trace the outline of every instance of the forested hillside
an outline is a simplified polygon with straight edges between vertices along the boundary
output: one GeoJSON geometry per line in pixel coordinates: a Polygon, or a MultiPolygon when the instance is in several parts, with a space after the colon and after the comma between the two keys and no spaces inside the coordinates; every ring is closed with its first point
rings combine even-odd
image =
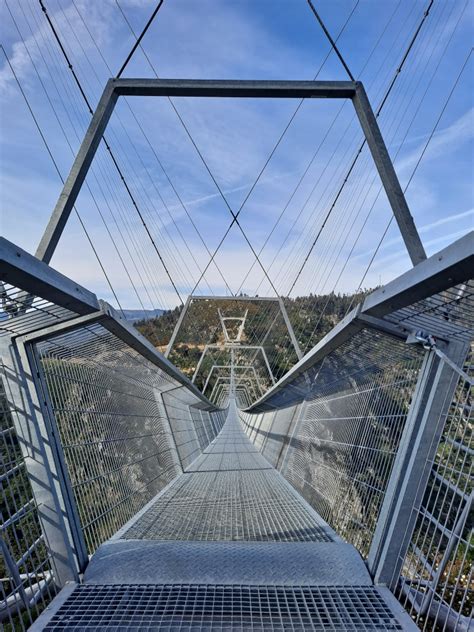
{"type": "MultiPolygon", "coordinates": [[[[246,301],[246,296],[241,296],[234,302],[224,302],[216,300],[198,300],[192,303],[184,319],[170,359],[186,373],[191,376],[196,367],[205,345],[223,342],[223,334],[218,315],[218,307],[225,316],[242,316],[247,312],[243,344],[258,345],[265,339],[265,346],[275,377],[280,377],[297,360],[277,303],[263,303],[246,301]]],[[[285,298],[284,302],[300,348],[305,353],[333,328],[370,290],[366,290],[356,295],[344,294],[314,295],[292,299],[285,298]]],[[[135,327],[161,351],[165,350],[181,312],[180,306],[156,318],[136,322],[135,327]]]]}

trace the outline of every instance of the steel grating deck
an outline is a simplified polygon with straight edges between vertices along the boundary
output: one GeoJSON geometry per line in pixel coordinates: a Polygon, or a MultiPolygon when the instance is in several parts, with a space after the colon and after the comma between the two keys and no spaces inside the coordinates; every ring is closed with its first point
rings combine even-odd
{"type": "Polygon", "coordinates": [[[257,450],[242,430],[235,410],[233,409],[217,439],[187,469],[174,483],[160,494],[155,501],[121,537],[125,539],[210,541],[274,541],[283,542],[306,541],[333,541],[334,535],[328,527],[257,450]]]}
{"type": "Polygon", "coordinates": [[[374,587],[331,588],[270,586],[168,585],[154,587],[138,585],[130,586],[97,586],[84,585],[76,587],[66,601],[51,618],[44,630],[55,632],[70,631],[111,630],[115,631],[158,630],[165,632],[222,632],[226,631],[273,632],[295,631],[304,632],[367,632],[400,631],[404,629],[396,620],[382,597],[374,587]]]}
{"type": "Polygon", "coordinates": [[[32,627],[32,631],[103,631],[126,632],[142,630],[172,632],[385,632],[417,629],[387,588],[374,587],[361,557],[351,545],[344,543],[258,451],[242,430],[234,404],[219,436],[192,464],[110,540],[99,547],[86,570],[83,585],[68,585],[32,627]]]}

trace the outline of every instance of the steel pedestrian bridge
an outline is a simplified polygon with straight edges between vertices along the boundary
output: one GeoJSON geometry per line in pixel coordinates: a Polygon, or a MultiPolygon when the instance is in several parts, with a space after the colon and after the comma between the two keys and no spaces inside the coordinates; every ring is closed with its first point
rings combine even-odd
{"type": "Polygon", "coordinates": [[[251,398],[232,370],[217,407],[105,302],[4,239],[1,243],[1,266],[9,317],[2,320],[4,501],[1,543],[8,583],[3,582],[3,621],[17,626],[32,624],[32,630],[329,630],[346,631],[415,630],[422,616],[449,630],[469,630],[473,626],[465,608],[471,598],[469,580],[449,575],[454,561],[466,563],[472,525],[470,350],[473,318],[472,233],[369,296],[259,399],[242,409],[251,398]],[[420,330],[432,331],[430,339],[420,339],[420,330]]]}
{"type": "Polygon", "coordinates": [[[1,619],[7,630],[94,630],[375,632],[419,629],[464,632],[472,631],[473,489],[472,362],[474,233],[470,233],[433,256],[426,256],[363,85],[358,82],[250,82],[138,79],[111,79],[107,84],[35,257],[2,238],[0,242],[1,301],[2,407],[1,619]],[[213,297],[224,340],[206,344],[191,380],[175,366],[171,352],[191,304],[210,298],[191,295],[183,307],[166,352],[162,354],[111,306],[49,265],[118,98],[123,95],[282,98],[350,98],[414,267],[366,297],[305,354],[301,352],[282,297],[213,297]],[[276,317],[283,319],[288,350],[296,356],[290,370],[275,377],[266,350],[276,317]],[[274,302],[268,330],[257,345],[244,341],[248,303],[274,302]],[[223,303],[242,306],[234,314],[221,313],[223,303]],[[207,353],[217,347],[220,360],[207,353]]]}

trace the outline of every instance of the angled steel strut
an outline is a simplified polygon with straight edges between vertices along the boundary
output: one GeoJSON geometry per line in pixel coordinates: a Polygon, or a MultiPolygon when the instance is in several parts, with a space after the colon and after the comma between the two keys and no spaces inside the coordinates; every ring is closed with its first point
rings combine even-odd
{"type": "Polygon", "coordinates": [[[61,236],[119,96],[160,96],[248,98],[347,98],[352,100],[371,153],[413,265],[417,264],[427,258],[376,119],[362,83],[351,81],[251,81],[160,79],[109,79],[59,198],[37,250],[36,256],[46,262],[50,261],[61,236]]]}

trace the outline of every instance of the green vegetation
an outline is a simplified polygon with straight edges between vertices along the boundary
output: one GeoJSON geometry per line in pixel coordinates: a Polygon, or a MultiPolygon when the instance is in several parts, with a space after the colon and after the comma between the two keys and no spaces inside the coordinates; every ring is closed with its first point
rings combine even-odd
{"type": "MultiPolygon", "coordinates": [[[[249,302],[243,294],[236,301],[200,300],[192,302],[182,323],[170,357],[171,361],[190,377],[194,372],[206,344],[214,344],[223,342],[223,334],[218,314],[219,308],[224,316],[243,316],[248,310],[242,343],[249,345],[259,345],[263,342],[274,377],[278,379],[298,360],[277,302],[249,302]]],[[[372,290],[365,290],[355,295],[345,294],[313,295],[291,299],[283,299],[301,350],[306,352],[331,330],[340,320],[372,290]]],[[[177,307],[156,318],[136,322],[135,326],[155,347],[164,352],[178,320],[182,307],[177,307]]],[[[250,359],[242,352],[236,363],[250,363],[255,364],[262,383],[266,387],[270,385],[268,373],[260,358],[253,353],[250,359]]],[[[204,363],[195,383],[202,388],[206,377],[214,361],[211,355],[204,363]]],[[[229,363],[224,358],[222,363],[229,363]]]]}

